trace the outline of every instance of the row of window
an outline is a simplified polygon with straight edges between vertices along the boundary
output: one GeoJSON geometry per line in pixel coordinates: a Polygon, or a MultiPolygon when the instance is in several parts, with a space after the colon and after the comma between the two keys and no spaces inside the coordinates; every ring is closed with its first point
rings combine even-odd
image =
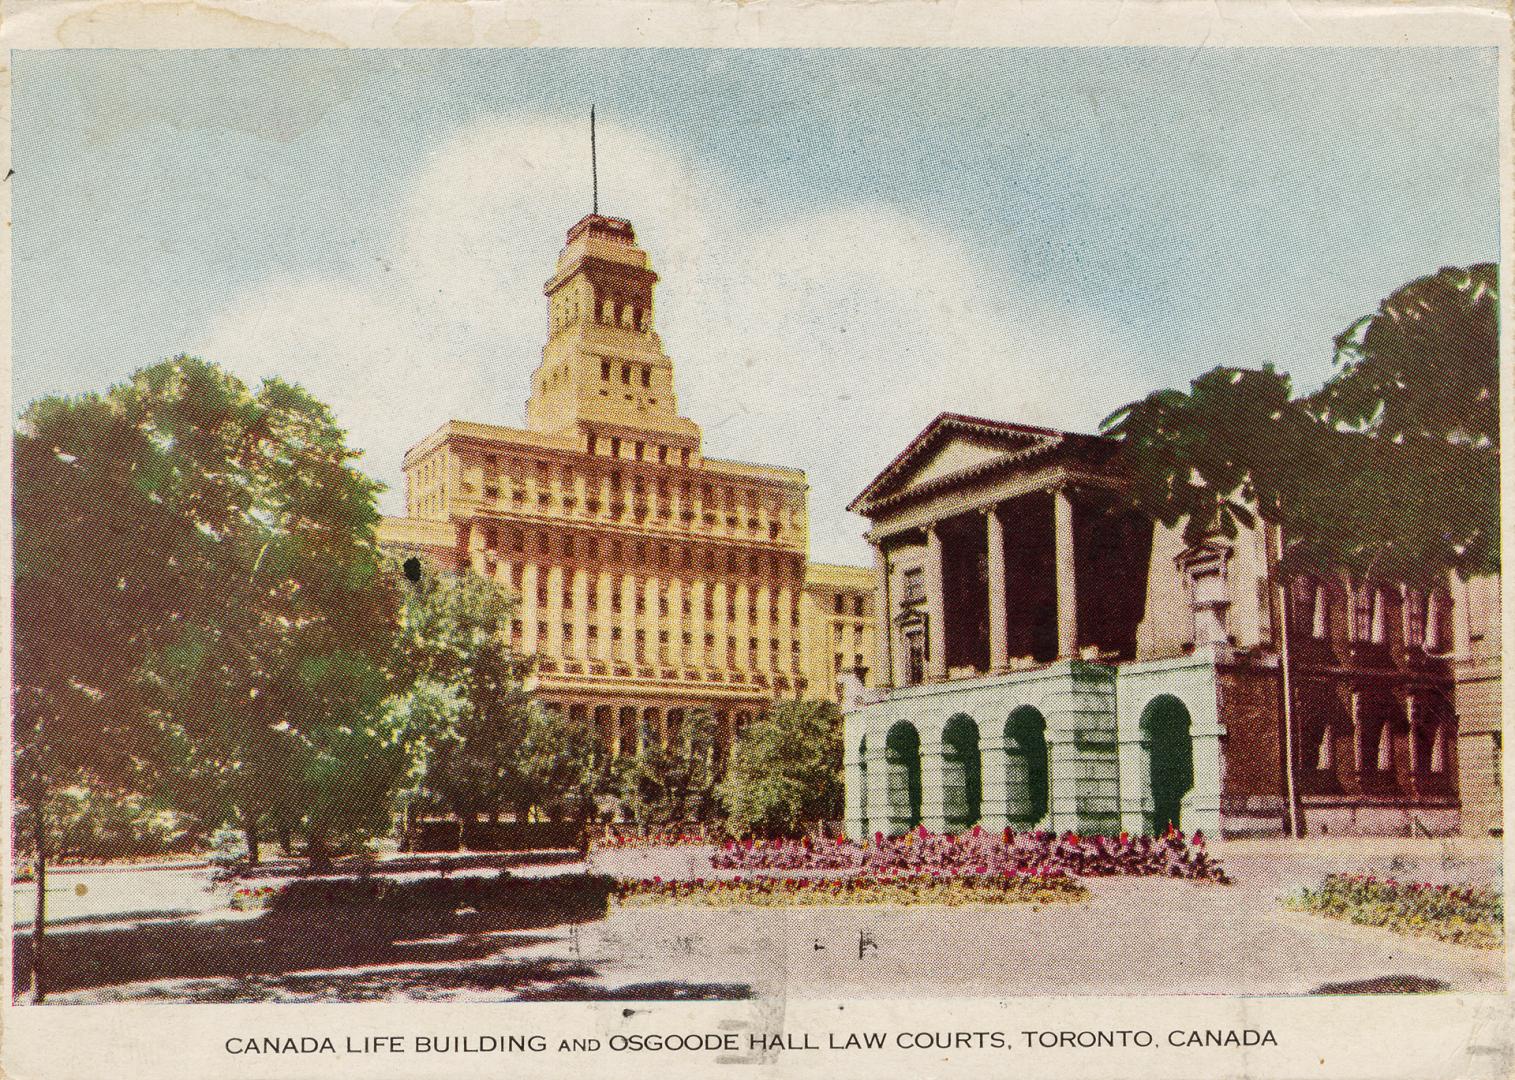
{"type": "MultiPolygon", "coordinates": [[[[767,668],[781,669],[781,647],[776,639],[749,638],[746,650],[746,668],[758,669],[763,651],[768,653],[767,668]],[[769,647],[765,651],[760,643],[766,639],[769,647]]],[[[676,659],[681,663],[697,663],[716,653],[717,643],[715,634],[703,634],[703,653],[696,654],[694,635],[686,630],[680,636],[681,650],[676,659]]],[[[564,622],[561,627],[560,642],[554,642],[547,635],[547,627],[540,627],[537,649],[551,649],[558,644],[562,654],[571,656],[574,652],[575,624],[564,622]]],[[[671,634],[665,630],[658,633],[656,660],[661,663],[670,663],[671,634]]],[[[725,640],[726,665],[736,669],[741,647],[738,638],[728,636],[725,640]]],[[[590,625],[584,629],[589,653],[594,654],[601,640],[598,626],[590,625]]],[[[647,657],[647,632],[638,628],[633,637],[636,657],[647,657]]],[[[519,650],[524,645],[524,623],[516,619],[512,625],[512,645],[519,650]]],[[[799,642],[792,642],[789,669],[795,674],[801,670],[801,648],[799,642]]],[[[613,625],[610,629],[609,641],[616,646],[626,639],[621,627],[613,625]]],[[[858,666],[862,667],[862,657],[860,653],[857,658],[858,666]]]]}
{"type": "MultiPolygon", "coordinates": [[[[763,532],[765,515],[768,539],[777,539],[784,525],[786,506],[783,501],[766,499],[756,492],[744,492],[732,487],[683,480],[677,486],[679,517],[690,524],[701,516],[705,525],[714,526],[723,520],[727,529],[745,528],[756,535],[763,532]]],[[[590,476],[582,497],[584,513],[597,516],[603,511],[616,519],[630,513],[640,518],[651,516],[667,519],[674,517],[674,486],[666,479],[649,480],[635,475],[628,484],[618,471],[602,476],[590,476]]],[[[535,465],[536,503],[543,508],[578,509],[581,497],[576,489],[575,472],[567,466],[555,471],[545,462],[535,465]]],[[[487,456],[482,495],[491,500],[503,498],[507,489],[512,502],[521,507],[529,500],[524,465],[513,462],[507,475],[501,472],[498,455],[487,456]]],[[[632,459],[669,464],[670,448],[636,441],[632,459]]],[[[606,440],[612,457],[623,457],[620,438],[606,440]]],[[[588,447],[591,454],[598,453],[601,445],[596,436],[590,435],[588,447]]],[[[690,450],[678,448],[679,464],[688,466],[690,450]]]]}
{"type": "Polygon", "coordinates": [[[835,615],[846,615],[849,610],[854,617],[864,617],[866,612],[866,597],[862,594],[851,594],[838,592],[833,599],[833,609],[835,615]]]}
{"type": "Polygon", "coordinates": [[[522,527],[485,525],[483,538],[485,551],[496,556],[503,554],[537,554],[550,558],[601,560],[667,569],[701,570],[712,573],[764,575],[774,579],[799,570],[795,556],[774,552],[725,550],[693,544],[682,544],[616,537],[576,536],[572,532],[559,536],[547,531],[533,532],[522,527]]]}
{"type": "Polygon", "coordinates": [[[1292,581],[1290,587],[1291,628],[1298,634],[1325,641],[1330,635],[1335,604],[1347,603],[1345,625],[1348,641],[1364,644],[1385,644],[1389,639],[1389,628],[1398,618],[1399,640],[1407,648],[1423,648],[1433,652],[1446,651],[1450,601],[1439,591],[1426,592],[1411,586],[1358,585],[1349,589],[1343,598],[1334,586],[1312,577],[1300,576],[1292,581]]]}
{"type": "MultiPolygon", "coordinates": [[[[646,613],[647,601],[644,579],[633,578],[631,591],[634,599],[634,610],[638,615],[646,613]]],[[[609,611],[618,614],[623,610],[624,583],[611,581],[609,591],[609,611]]],[[[671,614],[670,589],[668,582],[658,582],[658,613],[663,616],[671,614]]],[[[585,609],[590,612],[598,612],[600,605],[598,587],[587,587],[585,593],[585,609]]],[[[572,581],[565,581],[561,589],[561,607],[570,611],[575,605],[572,581]]],[[[550,588],[545,584],[538,584],[536,591],[537,608],[544,609],[551,606],[550,588]]],[[[702,606],[706,620],[714,620],[717,607],[712,589],[704,598],[702,606]]],[[[508,576],[511,587],[519,592],[524,577],[523,568],[512,565],[508,576]]],[[[733,595],[728,594],[724,607],[726,618],[734,622],[737,618],[738,606],[733,595]]],[[[768,606],[768,621],[776,626],[781,622],[781,604],[776,600],[768,606]]],[[[695,610],[692,595],[686,594],[681,597],[681,614],[691,616],[695,610]]],[[[747,606],[747,619],[753,623],[759,622],[759,606],[754,599],[747,606]]],[[[801,624],[798,612],[791,609],[790,617],[793,627],[801,624]]],[[[858,639],[862,639],[862,630],[859,626],[855,631],[858,639]]],[[[838,628],[838,643],[842,639],[838,628]]]]}

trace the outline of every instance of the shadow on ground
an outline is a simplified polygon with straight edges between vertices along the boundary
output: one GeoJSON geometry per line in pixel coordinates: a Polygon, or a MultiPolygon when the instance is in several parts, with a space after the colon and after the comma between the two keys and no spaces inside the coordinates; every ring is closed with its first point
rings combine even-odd
{"type": "MultiPolygon", "coordinates": [[[[98,929],[82,928],[48,937],[44,964],[49,994],[73,994],[73,1000],[168,1000],[193,1002],[426,1000],[508,995],[543,1000],[694,1000],[749,997],[746,986],[672,983],[610,989],[597,984],[594,965],[564,958],[513,957],[509,954],[556,940],[555,935],[527,933],[604,919],[613,882],[604,876],[566,875],[547,879],[477,878],[400,882],[379,878],[295,882],[279,895],[271,909],[255,917],[217,921],[172,920],[98,929]]],[[[13,969],[19,999],[31,980],[31,937],[17,933],[13,969]]]]}
{"type": "Polygon", "coordinates": [[[1323,984],[1310,991],[1310,995],[1367,994],[1398,994],[1443,992],[1451,989],[1450,984],[1443,980],[1411,975],[1398,974],[1345,982],[1323,984]]]}

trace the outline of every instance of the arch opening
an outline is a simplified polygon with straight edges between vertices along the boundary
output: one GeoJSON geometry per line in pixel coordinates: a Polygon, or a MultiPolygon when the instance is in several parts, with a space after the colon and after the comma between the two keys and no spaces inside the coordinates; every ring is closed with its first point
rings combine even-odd
{"type": "Polygon", "coordinates": [[[919,735],[914,726],[905,721],[899,721],[889,731],[885,741],[887,805],[890,835],[899,835],[921,824],[921,771],[919,735]]]}
{"type": "Polygon", "coordinates": [[[980,820],[982,797],[981,780],[982,776],[978,725],[967,714],[957,714],[949,720],[942,733],[942,761],[943,818],[947,832],[957,832],[967,829],[980,820]]]}
{"type": "Polygon", "coordinates": [[[1006,762],[1006,817],[1014,825],[1031,826],[1047,817],[1049,805],[1050,760],[1046,739],[1046,722],[1041,713],[1032,706],[1022,706],[1011,713],[1004,730],[1006,762]]]}
{"type": "Polygon", "coordinates": [[[1141,716],[1140,725],[1147,746],[1150,786],[1153,807],[1152,830],[1155,835],[1164,833],[1170,828],[1181,829],[1180,815],[1182,798],[1194,785],[1190,712],[1180,700],[1170,695],[1161,695],[1148,703],[1141,716]]]}

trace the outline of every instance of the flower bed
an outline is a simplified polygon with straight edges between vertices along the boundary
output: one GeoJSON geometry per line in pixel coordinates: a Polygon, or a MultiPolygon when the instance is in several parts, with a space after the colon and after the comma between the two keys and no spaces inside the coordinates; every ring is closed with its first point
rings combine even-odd
{"type": "Polygon", "coordinates": [[[644,836],[615,834],[595,836],[590,837],[590,846],[592,850],[619,850],[649,848],[708,846],[721,842],[722,836],[712,836],[695,833],[661,833],[644,836]]]}
{"type": "Polygon", "coordinates": [[[233,909],[241,911],[256,910],[266,907],[281,890],[280,886],[270,885],[237,888],[233,892],[228,905],[233,909]]]}
{"type": "Polygon", "coordinates": [[[976,826],[961,836],[932,834],[923,827],[893,840],[878,833],[867,846],[852,841],[814,842],[807,838],[798,840],[728,842],[711,857],[712,867],[719,870],[824,872],[860,875],[933,873],[992,875],[1056,872],[1076,876],[1161,876],[1222,883],[1231,882],[1220,863],[1208,855],[1202,833],[1196,833],[1191,841],[1175,831],[1162,838],[1064,834],[1060,836],[1043,831],[990,833],[976,826]]]}
{"type": "Polygon", "coordinates": [[[1413,936],[1424,936],[1477,948],[1499,948],[1503,941],[1503,897],[1492,889],[1470,886],[1436,885],[1420,882],[1404,883],[1392,878],[1380,879],[1371,874],[1331,874],[1316,889],[1305,888],[1283,901],[1288,907],[1413,936]]]}
{"type": "Polygon", "coordinates": [[[1062,873],[1030,874],[954,874],[938,872],[934,874],[894,874],[821,878],[753,875],[745,878],[662,881],[659,877],[618,881],[615,897],[622,906],[652,906],[664,903],[722,907],[748,906],[779,907],[818,905],[943,905],[1076,902],[1087,898],[1087,889],[1076,880],[1062,873]]]}

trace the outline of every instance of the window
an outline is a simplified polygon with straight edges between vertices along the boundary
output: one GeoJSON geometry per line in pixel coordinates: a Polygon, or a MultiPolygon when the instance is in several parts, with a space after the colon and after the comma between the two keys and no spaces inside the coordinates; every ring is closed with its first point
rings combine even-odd
{"type": "Polygon", "coordinates": [[[1212,645],[1223,645],[1229,642],[1227,614],[1230,605],[1227,575],[1228,550],[1210,546],[1203,546],[1186,553],[1181,562],[1188,582],[1193,620],[1193,640],[1196,648],[1212,645]]]}
{"type": "Polygon", "coordinates": [[[1376,590],[1364,584],[1358,584],[1352,589],[1353,605],[1353,617],[1352,621],[1353,641],[1365,644],[1373,639],[1376,590]]]}
{"type": "Polygon", "coordinates": [[[1404,644],[1407,649],[1424,648],[1426,637],[1427,606],[1425,593],[1417,588],[1405,587],[1403,591],[1402,606],[1402,631],[1404,644]]]}
{"type": "Polygon", "coordinates": [[[690,461],[690,451],[686,448],[680,450],[680,464],[684,467],[688,468],[690,461]]]}
{"type": "Polygon", "coordinates": [[[1300,635],[1313,635],[1316,622],[1317,587],[1313,579],[1303,576],[1298,576],[1291,580],[1289,589],[1290,617],[1289,629],[1294,633],[1300,635]]]}
{"type": "Polygon", "coordinates": [[[643,366],[640,373],[641,379],[641,385],[645,388],[650,387],[650,368],[643,366]]]}
{"type": "Polygon", "coordinates": [[[855,617],[864,617],[865,613],[865,597],[861,595],[853,597],[853,613],[855,617]]]}
{"type": "Polygon", "coordinates": [[[843,594],[838,593],[834,598],[834,614],[841,615],[845,613],[845,598],[843,594]]]}
{"type": "Polygon", "coordinates": [[[600,368],[600,376],[603,381],[609,381],[611,374],[611,363],[607,361],[602,361],[600,368]]]}
{"type": "Polygon", "coordinates": [[[622,365],[620,373],[621,381],[624,385],[629,385],[631,381],[631,376],[630,367],[627,365],[622,365]]]}
{"type": "Polygon", "coordinates": [[[901,599],[902,603],[909,604],[923,602],[926,598],[925,590],[924,571],[920,568],[908,569],[903,573],[901,599]]]}
{"type": "Polygon", "coordinates": [[[926,669],[926,637],[924,625],[918,624],[905,631],[904,638],[906,649],[906,663],[905,680],[907,685],[915,685],[924,682],[926,669]]]}

